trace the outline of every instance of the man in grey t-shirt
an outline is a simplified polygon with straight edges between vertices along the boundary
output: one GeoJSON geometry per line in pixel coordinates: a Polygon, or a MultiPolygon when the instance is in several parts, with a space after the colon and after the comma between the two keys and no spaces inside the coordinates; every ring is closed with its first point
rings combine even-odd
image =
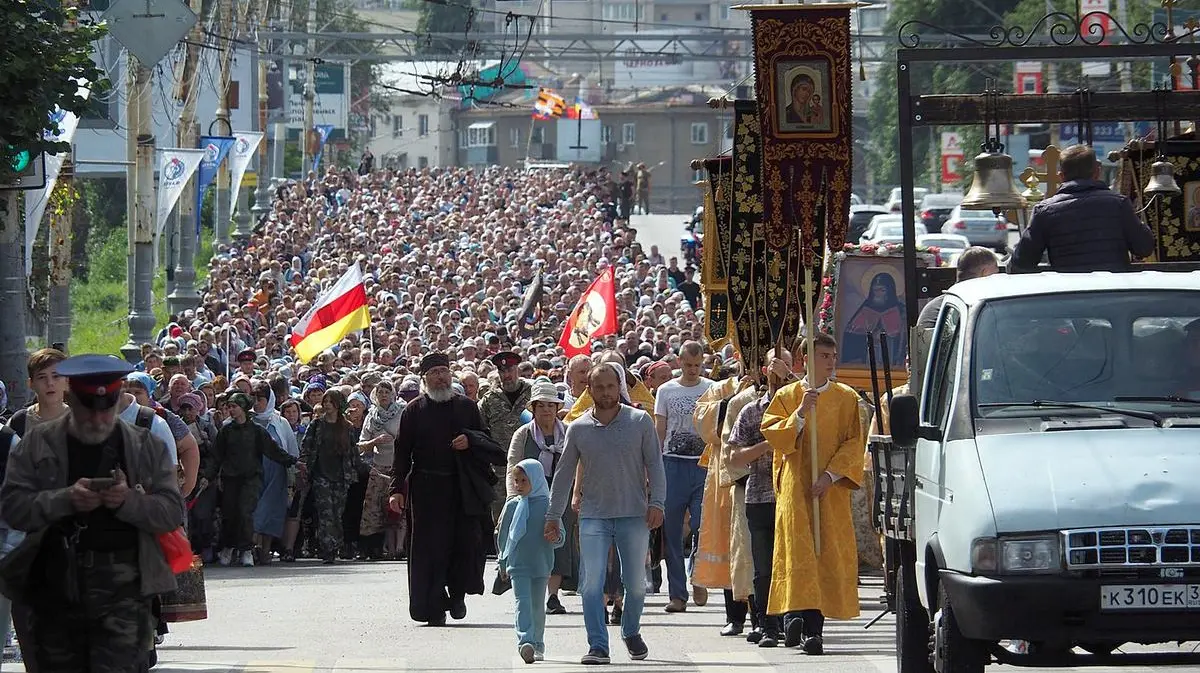
{"type": "Polygon", "coordinates": [[[609,664],[609,646],[605,615],[604,585],[609,551],[615,544],[621,564],[621,577],[625,590],[624,611],[621,623],[622,637],[632,660],[645,659],[649,651],[639,632],[645,596],[645,560],[648,551],[649,531],[662,525],[666,487],[663,464],[654,424],[647,412],[620,404],[620,379],[614,364],[595,365],[587,376],[594,407],[567,427],[564,450],[555,471],[544,531],[547,539],[557,540],[561,526],[560,519],[571,498],[571,486],[577,465],[581,467],[578,487],[582,496],[579,517],[581,579],[579,586],[589,647],[582,664],[609,664]]]}

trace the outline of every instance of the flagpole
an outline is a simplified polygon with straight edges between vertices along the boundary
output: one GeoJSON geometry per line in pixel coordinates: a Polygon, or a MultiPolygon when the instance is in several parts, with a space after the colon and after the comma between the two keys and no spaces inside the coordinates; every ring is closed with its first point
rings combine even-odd
{"type": "Polygon", "coordinates": [[[226,325],[226,345],[225,372],[226,382],[228,385],[231,370],[230,366],[231,358],[231,350],[232,334],[230,325],[226,325]]]}
{"type": "Polygon", "coordinates": [[[526,168],[528,168],[528,164],[530,160],[530,156],[533,134],[535,129],[536,117],[537,116],[531,115],[530,127],[527,140],[526,155],[525,159],[526,161],[526,168]]]}

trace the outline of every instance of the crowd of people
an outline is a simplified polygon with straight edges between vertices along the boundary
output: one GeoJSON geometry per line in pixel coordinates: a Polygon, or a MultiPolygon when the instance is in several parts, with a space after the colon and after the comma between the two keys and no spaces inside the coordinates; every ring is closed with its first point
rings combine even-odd
{"type": "MultiPolygon", "coordinates": [[[[486,557],[499,558],[493,591],[515,594],[519,653],[528,663],[543,657],[545,615],[565,613],[559,593],[579,592],[590,648],[582,663],[609,662],[607,624],[620,624],[623,641],[634,660],[649,654],[639,628],[645,594],[666,582],[671,613],[707,603],[709,589],[725,592],[727,621],[721,635],[741,635],[750,619],[749,641],[765,647],[784,643],[820,655],[823,617],[857,616],[855,544],[849,493],[862,482],[864,445],[856,394],[830,379],[836,343],[824,335],[816,340],[813,380],[793,374],[791,352],[779,348],[766,363],[740,363],[731,345],[715,350],[702,344],[703,311],[693,269],[642,245],[618,208],[620,178],[605,171],[492,169],[336,171],[281,185],[249,241],[216,251],[199,307],[171,317],[111,397],[118,417],[150,434],[177,468],[191,546],[208,563],[250,567],[311,557],[331,565],[342,559],[408,559],[411,619],[435,625],[466,617],[466,595],[483,593],[486,557]],[[354,263],[362,269],[372,325],[303,364],[289,345],[290,329],[354,263]],[[590,355],[569,356],[557,344],[568,316],[592,280],[611,266],[616,285],[617,330],[590,343],[590,355]],[[821,477],[812,484],[808,451],[798,451],[810,412],[818,418],[821,477]],[[537,278],[546,298],[532,320],[523,300],[537,278]],[[813,495],[822,498],[819,521],[810,522],[813,495]],[[826,530],[815,549],[812,524],[826,530]]],[[[38,436],[37,424],[76,412],[79,401],[100,393],[54,371],[66,355],[48,348],[33,355],[29,374],[38,403],[11,420],[15,437],[38,436]]],[[[0,495],[6,509],[19,495],[6,484],[0,495]]],[[[108,481],[98,480],[99,502],[107,502],[108,481]]],[[[29,624],[14,607],[19,638],[29,624]]]]}

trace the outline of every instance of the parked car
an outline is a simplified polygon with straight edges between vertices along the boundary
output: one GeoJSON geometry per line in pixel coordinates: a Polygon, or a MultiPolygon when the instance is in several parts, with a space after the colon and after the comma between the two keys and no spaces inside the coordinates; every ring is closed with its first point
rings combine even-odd
{"type": "Polygon", "coordinates": [[[931,231],[940,231],[942,226],[946,221],[953,210],[961,204],[964,195],[956,193],[942,193],[940,194],[929,194],[921,201],[918,211],[921,222],[931,231]]]}
{"type": "Polygon", "coordinates": [[[978,245],[992,248],[1001,252],[1007,251],[1008,243],[1008,223],[1001,217],[988,210],[969,210],[958,206],[953,209],[944,223],[938,228],[942,233],[966,236],[972,245],[978,245]]]}
{"type": "Polygon", "coordinates": [[[870,225],[873,218],[878,215],[885,215],[889,213],[884,206],[876,205],[851,205],[850,207],[849,221],[846,238],[847,241],[854,241],[860,238],[870,225]]]}
{"type": "Polygon", "coordinates": [[[971,245],[966,237],[956,234],[934,233],[917,237],[917,247],[935,247],[939,249],[942,263],[951,267],[956,267],[959,256],[971,245]]]}
{"type": "MultiPolygon", "coordinates": [[[[903,224],[900,215],[887,214],[876,216],[868,229],[859,240],[860,244],[872,243],[877,244],[899,244],[903,242],[903,224]]],[[[925,227],[918,222],[915,226],[915,236],[919,237],[928,233],[925,227]]]]}
{"type": "MultiPolygon", "coordinates": [[[[885,205],[888,211],[892,213],[897,213],[901,212],[901,204],[902,192],[901,188],[893,188],[890,193],[889,198],[885,205]]],[[[914,200],[914,204],[920,204],[930,190],[924,188],[913,188],[914,200]]]]}

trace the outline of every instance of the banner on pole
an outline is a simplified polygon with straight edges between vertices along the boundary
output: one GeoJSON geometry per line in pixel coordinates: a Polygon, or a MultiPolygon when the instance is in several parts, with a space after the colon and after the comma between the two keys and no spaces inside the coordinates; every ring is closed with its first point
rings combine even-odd
{"type": "Polygon", "coordinates": [[[319,175],[319,168],[323,153],[324,147],[334,128],[332,124],[320,124],[313,127],[317,134],[318,145],[314,156],[312,170],[319,175]]]}
{"type": "MultiPolygon", "coordinates": [[[[231,176],[230,199],[230,213],[236,213],[242,179],[259,145],[264,137],[264,132],[236,132],[234,135],[235,141],[229,153],[229,168],[231,176]]],[[[258,179],[262,179],[266,176],[260,175],[258,179]]]]}
{"type": "Polygon", "coordinates": [[[215,136],[201,136],[199,146],[203,153],[198,169],[198,178],[195,227],[196,235],[200,235],[202,219],[202,203],[207,189],[216,178],[219,167],[231,150],[236,139],[235,137],[215,136]]]}
{"type": "MultiPolygon", "coordinates": [[[[68,156],[64,154],[46,154],[45,159],[45,186],[41,189],[27,192],[24,199],[25,221],[25,238],[24,263],[27,276],[32,274],[32,251],[39,227],[63,164],[68,156]]],[[[57,108],[50,115],[50,119],[57,127],[57,132],[46,131],[43,136],[49,141],[71,143],[78,127],[79,119],[76,114],[57,108]]],[[[79,86],[76,95],[85,99],[89,97],[90,91],[86,86],[79,86]]]]}
{"type": "Polygon", "coordinates": [[[158,150],[159,156],[159,175],[156,216],[155,241],[160,237],[171,212],[187,184],[197,170],[205,153],[199,149],[162,148],[158,150]]]}

